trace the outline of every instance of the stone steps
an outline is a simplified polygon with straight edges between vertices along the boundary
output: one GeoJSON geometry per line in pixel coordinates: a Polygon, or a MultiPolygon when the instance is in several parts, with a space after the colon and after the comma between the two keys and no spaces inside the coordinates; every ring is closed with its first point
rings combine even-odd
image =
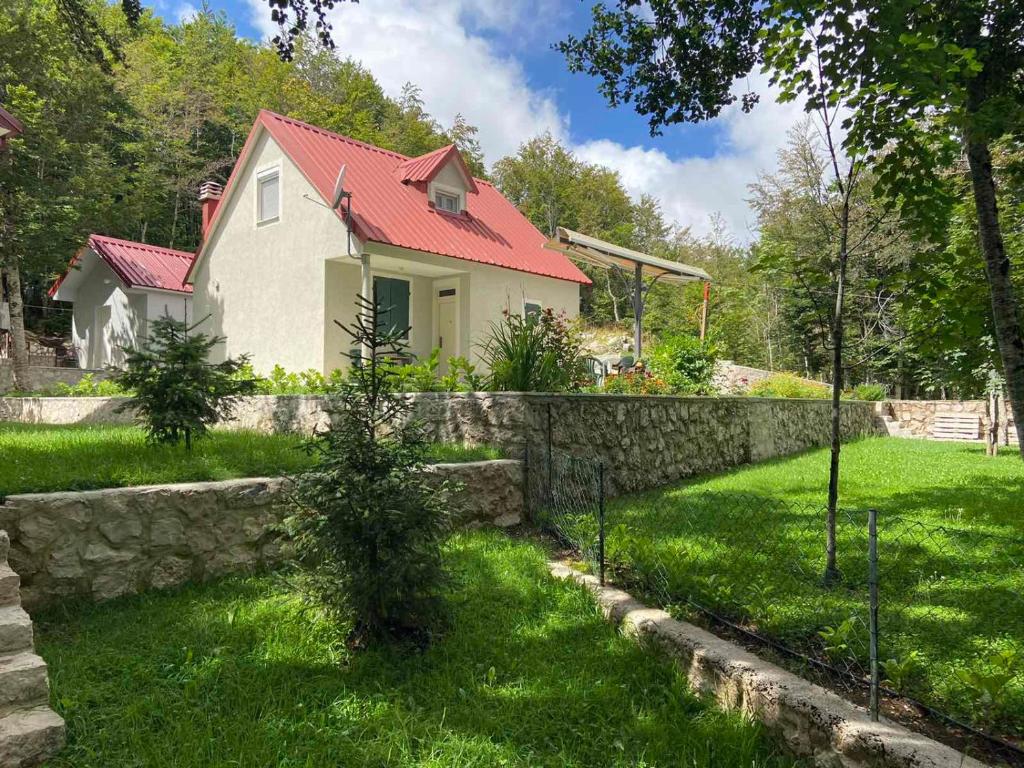
{"type": "Polygon", "coordinates": [[[0,655],[15,653],[32,648],[33,643],[32,624],[28,614],[17,604],[0,607],[0,655]]]}
{"type": "Polygon", "coordinates": [[[37,765],[58,753],[63,746],[65,729],[63,720],[46,705],[18,710],[0,719],[0,768],[26,768],[37,765]]]}
{"type": "Polygon", "coordinates": [[[48,700],[47,666],[39,656],[29,650],[0,657],[0,717],[10,713],[17,709],[45,704],[48,700]]]}
{"type": "Polygon", "coordinates": [[[63,719],[49,708],[49,695],[46,663],[33,651],[33,635],[31,619],[21,606],[18,575],[7,565],[9,542],[6,532],[0,530],[0,768],[25,768],[38,765],[56,754],[64,745],[65,729],[63,719]]]}

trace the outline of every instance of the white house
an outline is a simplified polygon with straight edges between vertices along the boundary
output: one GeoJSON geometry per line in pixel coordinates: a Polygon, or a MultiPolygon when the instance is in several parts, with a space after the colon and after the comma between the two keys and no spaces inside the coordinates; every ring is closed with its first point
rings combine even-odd
{"type": "MultiPolygon", "coordinates": [[[[204,240],[184,278],[184,290],[193,289],[190,316],[202,321],[201,329],[226,338],[217,355],[249,355],[256,371],[266,373],[277,364],[292,372],[312,368],[325,373],[346,365],[352,342],[334,321],[351,324],[357,316],[356,297],[375,288],[380,306],[389,308],[388,322],[408,329],[408,351],[419,358],[439,347],[443,364],[453,354],[479,360],[480,346],[503,313],[528,313],[550,308],[574,318],[578,314],[580,286],[590,281],[564,254],[544,248],[547,238],[489,183],[472,177],[454,145],[413,159],[267,111],[260,112],[225,187],[202,185],[204,240]],[[345,166],[344,201],[337,209],[331,208],[340,167],[345,166]]],[[[96,300],[79,289],[78,302],[89,302],[83,313],[95,312],[96,300]]]]}
{"type": "Polygon", "coordinates": [[[73,302],[72,342],[81,368],[100,368],[124,363],[125,348],[135,347],[146,334],[149,321],[167,315],[187,322],[192,320],[192,287],[183,283],[184,278],[194,258],[193,254],[93,234],[74,257],[68,270],[51,288],[50,293],[55,300],[73,302]]]}

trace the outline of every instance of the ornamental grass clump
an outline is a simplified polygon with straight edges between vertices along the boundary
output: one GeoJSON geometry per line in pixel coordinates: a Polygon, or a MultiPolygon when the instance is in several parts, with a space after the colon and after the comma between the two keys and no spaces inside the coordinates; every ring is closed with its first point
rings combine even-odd
{"type": "Polygon", "coordinates": [[[424,470],[430,446],[421,427],[409,418],[411,402],[397,391],[397,374],[389,359],[404,356],[404,328],[386,329],[378,320],[377,304],[359,297],[359,318],[353,326],[338,324],[366,354],[354,354],[349,375],[325,400],[328,426],[317,431],[306,445],[315,466],[296,478],[285,528],[295,547],[305,594],[339,625],[351,624],[351,640],[355,645],[396,640],[425,644],[438,629],[443,611],[441,593],[445,578],[441,549],[449,533],[449,501],[452,488],[447,482],[428,484],[424,470]]]}
{"type": "Polygon", "coordinates": [[[571,326],[564,313],[556,315],[551,309],[546,309],[537,315],[520,316],[506,311],[502,321],[492,324],[490,337],[483,345],[483,357],[490,370],[489,388],[496,391],[545,392],[578,391],[591,382],[578,332],[571,326]]]}
{"type": "Polygon", "coordinates": [[[191,452],[193,440],[204,437],[215,422],[231,420],[237,397],[255,392],[255,382],[238,378],[238,373],[246,367],[248,360],[245,356],[216,363],[209,362],[210,351],[225,338],[196,332],[197,324],[191,326],[168,315],[152,321],[151,333],[139,349],[126,349],[126,368],[114,376],[113,381],[120,390],[134,392],[133,396],[118,408],[118,412],[133,411],[153,443],[177,445],[184,441],[187,450],[191,452]]]}

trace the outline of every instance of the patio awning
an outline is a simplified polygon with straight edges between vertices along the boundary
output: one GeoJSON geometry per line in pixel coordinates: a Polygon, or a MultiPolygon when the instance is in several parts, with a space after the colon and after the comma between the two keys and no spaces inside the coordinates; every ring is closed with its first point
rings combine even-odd
{"type": "Polygon", "coordinates": [[[671,283],[712,282],[711,278],[704,270],[681,263],[659,258],[595,238],[563,227],[558,227],[556,236],[547,243],[546,247],[563,253],[570,257],[591,265],[603,268],[620,268],[633,273],[639,265],[642,275],[662,281],[671,283]]]}
{"type": "Polygon", "coordinates": [[[645,303],[645,294],[654,283],[661,282],[680,284],[695,282],[705,282],[704,306],[700,337],[703,338],[708,302],[708,288],[711,278],[704,270],[681,263],[659,258],[611,243],[559,226],[554,237],[549,240],[545,247],[561,252],[573,259],[605,269],[620,269],[633,274],[634,350],[638,362],[642,357],[642,326],[645,303]],[[649,278],[649,283],[645,284],[645,278],[649,278]]]}

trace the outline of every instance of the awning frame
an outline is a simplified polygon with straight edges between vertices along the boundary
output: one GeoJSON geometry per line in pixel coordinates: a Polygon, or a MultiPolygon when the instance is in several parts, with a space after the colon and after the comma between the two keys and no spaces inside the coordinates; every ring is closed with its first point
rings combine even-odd
{"type": "Polygon", "coordinates": [[[645,296],[659,280],[667,283],[682,284],[694,282],[711,283],[712,279],[708,273],[699,268],[653,256],[598,239],[563,227],[557,227],[556,235],[547,242],[546,247],[560,252],[578,261],[605,269],[633,270],[634,348],[636,361],[642,358],[642,322],[645,309],[645,296]],[[645,283],[645,277],[650,278],[649,282],[645,283]]]}

